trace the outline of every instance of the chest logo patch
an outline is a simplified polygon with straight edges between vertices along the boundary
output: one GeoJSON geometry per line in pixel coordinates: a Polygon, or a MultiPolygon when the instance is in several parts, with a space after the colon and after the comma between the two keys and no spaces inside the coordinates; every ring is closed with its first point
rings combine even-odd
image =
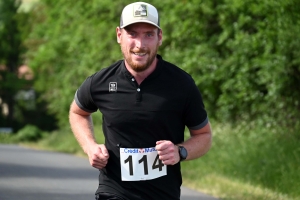
{"type": "Polygon", "coordinates": [[[109,85],[109,92],[117,92],[117,82],[110,82],[109,85]]]}

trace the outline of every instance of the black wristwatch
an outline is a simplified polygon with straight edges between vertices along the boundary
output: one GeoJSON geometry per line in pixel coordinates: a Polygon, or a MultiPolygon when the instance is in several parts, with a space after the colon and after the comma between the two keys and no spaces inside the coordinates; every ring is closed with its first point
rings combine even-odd
{"type": "Polygon", "coordinates": [[[178,145],[179,154],[180,158],[180,161],[182,161],[186,159],[188,155],[188,153],[185,147],[181,146],[178,145]]]}

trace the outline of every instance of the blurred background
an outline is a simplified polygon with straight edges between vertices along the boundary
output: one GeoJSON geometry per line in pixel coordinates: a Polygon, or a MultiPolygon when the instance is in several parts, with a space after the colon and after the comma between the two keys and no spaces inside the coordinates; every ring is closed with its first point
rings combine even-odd
{"type": "MultiPolygon", "coordinates": [[[[164,59],[175,64],[186,71],[193,77],[203,96],[204,101],[213,129],[213,147],[207,155],[195,161],[183,163],[183,174],[185,184],[190,187],[224,199],[300,199],[300,45],[300,2],[296,0],[243,0],[177,0],[150,0],[152,4],[159,10],[163,35],[163,43],[159,50],[164,59]]],[[[0,143],[15,143],[77,154],[83,153],[71,133],[68,122],[68,111],[76,90],[88,76],[123,58],[116,40],[115,28],[119,25],[120,14],[124,6],[133,1],[87,0],[56,0],[0,0],[0,143]]],[[[96,136],[100,143],[104,141],[101,129],[101,113],[93,114],[96,129],[96,136]]]]}

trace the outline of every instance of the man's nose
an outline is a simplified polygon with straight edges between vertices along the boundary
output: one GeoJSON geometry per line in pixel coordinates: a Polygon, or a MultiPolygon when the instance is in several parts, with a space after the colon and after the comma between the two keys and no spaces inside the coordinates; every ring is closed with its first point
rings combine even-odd
{"type": "Polygon", "coordinates": [[[143,38],[136,38],[135,42],[135,46],[138,48],[144,48],[145,46],[145,40],[144,42],[143,38]]]}

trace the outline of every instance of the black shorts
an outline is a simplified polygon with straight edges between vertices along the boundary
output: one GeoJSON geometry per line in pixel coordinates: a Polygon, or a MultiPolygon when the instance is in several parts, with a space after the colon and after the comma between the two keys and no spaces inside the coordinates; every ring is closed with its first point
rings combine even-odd
{"type": "Polygon", "coordinates": [[[101,192],[102,193],[97,193],[95,197],[96,200],[124,200],[126,199],[117,196],[117,195],[109,193],[105,193],[101,192]]]}

